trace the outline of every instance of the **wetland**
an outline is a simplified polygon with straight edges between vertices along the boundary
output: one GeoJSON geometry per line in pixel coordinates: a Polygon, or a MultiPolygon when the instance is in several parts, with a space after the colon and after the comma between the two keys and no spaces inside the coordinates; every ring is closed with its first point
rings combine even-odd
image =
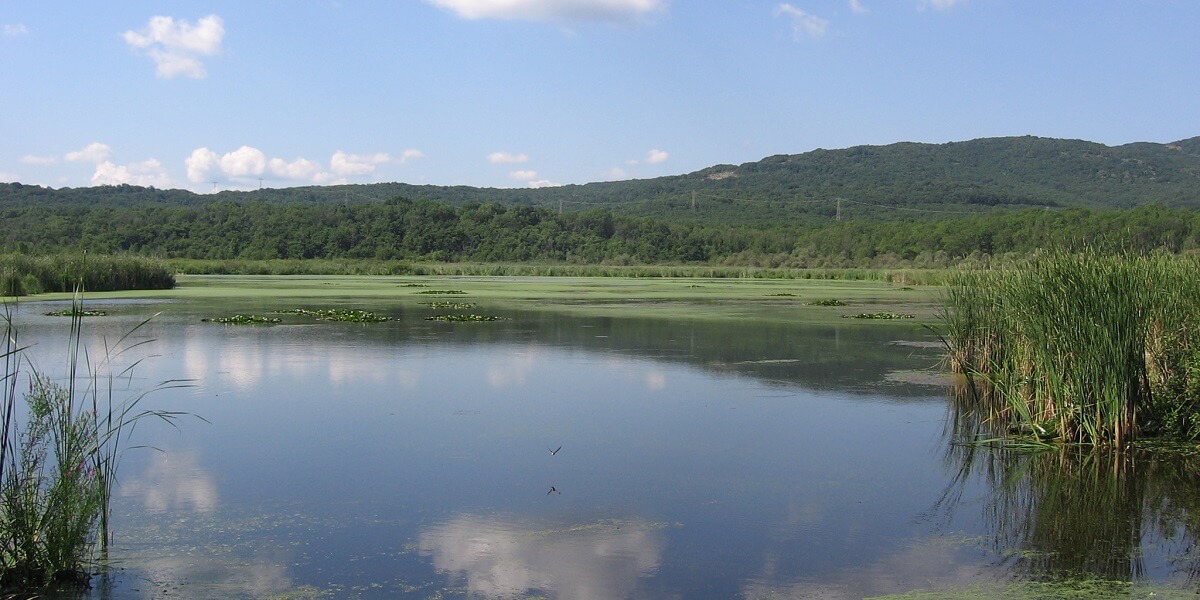
{"type": "MultiPolygon", "coordinates": [[[[137,430],[139,447],[124,454],[113,508],[110,568],[93,580],[92,598],[394,598],[704,598],[1195,597],[1199,577],[1196,449],[1140,450],[1120,458],[1070,449],[1028,454],[954,443],[968,426],[960,417],[936,332],[938,289],[876,282],[701,279],[574,278],[181,276],[174,290],[91,294],[85,341],[96,348],[156,314],[137,334],[147,355],[121,384],[134,393],[167,379],[187,378],[191,386],[159,391],[149,399],[156,407],[193,413],[206,421],[137,430]],[[260,315],[279,320],[250,327],[204,321],[233,315],[260,315]],[[495,320],[429,320],[449,313],[487,315],[495,320]],[[380,319],[324,320],[319,314],[378,315],[380,319]],[[882,313],[906,318],[849,319],[882,313]]],[[[70,307],[67,299],[49,295],[20,300],[13,316],[31,358],[51,374],[69,336],[69,323],[48,313],[70,307]]]]}

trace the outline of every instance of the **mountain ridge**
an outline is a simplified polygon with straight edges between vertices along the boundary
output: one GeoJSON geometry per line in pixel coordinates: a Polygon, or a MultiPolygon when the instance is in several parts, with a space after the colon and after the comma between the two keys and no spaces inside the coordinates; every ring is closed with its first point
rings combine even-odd
{"type": "Polygon", "coordinates": [[[1110,146],[1091,141],[1030,136],[1008,136],[942,143],[903,142],[775,155],[737,165],[720,164],[684,174],[645,179],[589,183],[537,189],[423,185],[394,182],[386,183],[282,188],[197,195],[189,191],[120,186],[54,189],[18,184],[0,184],[0,206],[33,201],[50,205],[103,205],[117,207],[157,205],[198,205],[216,201],[283,203],[338,203],[381,202],[399,197],[430,200],[455,205],[496,202],[508,205],[536,205],[572,211],[605,208],[617,213],[662,218],[754,224],[787,219],[830,219],[846,211],[856,217],[876,220],[907,219],[950,213],[974,213],[1035,206],[1125,209],[1153,203],[1176,208],[1200,208],[1200,136],[1165,143],[1139,142],[1110,146]]]}

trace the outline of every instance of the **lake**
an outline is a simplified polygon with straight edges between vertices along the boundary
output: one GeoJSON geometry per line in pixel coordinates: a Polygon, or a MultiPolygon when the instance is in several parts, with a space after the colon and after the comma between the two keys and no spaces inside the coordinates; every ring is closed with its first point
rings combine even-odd
{"type": "MultiPolygon", "coordinates": [[[[505,317],[492,323],[439,323],[423,319],[437,312],[407,297],[360,299],[349,304],[397,318],[382,324],[335,323],[289,314],[276,326],[238,326],[201,322],[201,318],[296,307],[323,308],[313,298],[235,297],[217,300],[93,300],[86,306],[111,312],[85,321],[92,357],[152,314],[162,312],[133,334],[139,345],[117,362],[144,359],[116,386],[118,399],[151,389],[161,380],[189,379],[189,386],[151,392],[143,406],[194,413],[174,428],[149,420],[138,425],[133,447],[124,454],[114,511],[113,567],[90,596],[118,598],[337,597],[386,598],[858,598],[927,590],[979,595],[1039,593],[1023,586],[1068,580],[1138,582],[1116,591],[1195,594],[1200,564],[1195,549],[1196,459],[1108,460],[1068,455],[1009,457],[949,444],[954,421],[950,391],[937,373],[936,335],[917,323],[826,319],[690,318],[683,313],[650,319],[635,305],[596,314],[485,304],[478,311],[505,317]]],[[[63,303],[22,301],[15,319],[36,363],[51,375],[61,372],[69,320],[41,315],[63,303]]]]}

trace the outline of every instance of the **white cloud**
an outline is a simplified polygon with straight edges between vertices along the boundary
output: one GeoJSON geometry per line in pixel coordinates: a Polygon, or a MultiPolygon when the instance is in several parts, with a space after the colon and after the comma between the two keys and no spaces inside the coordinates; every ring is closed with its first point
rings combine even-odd
{"type": "Polygon", "coordinates": [[[81,150],[69,152],[65,155],[65,160],[72,162],[83,162],[100,163],[109,160],[112,154],[111,149],[108,145],[97,142],[93,142],[81,150]]]}
{"type": "Polygon", "coordinates": [[[18,160],[23,164],[36,165],[49,165],[57,163],[57,158],[53,156],[47,156],[25,155],[18,160]]]}
{"type": "Polygon", "coordinates": [[[624,180],[629,178],[627,172],[623,169],[619,167],[613,167],[604,173],[604,179],[611,180],[624,180]]]}
{"type": "Polygon", "coordinates": [[[923,10],[929,7],[931,7],[936,10],[948,10],[963,2],[965,0],[921,0],[918,6],[919,9],[923,10]]]}
{"type": "Polygon", "coordinates": [[[130,47],[143,51],[154,60],[157,66],[156,74],[164,79],[182,76],[199,79],[207,76],[207,72],[199,57],[215,55],[220,52],[225,31],[222,19],[216,15],[209,15],[192,24],[182,20],[176,21],[170,16],[153,16],[146,27],[137,32],[130,30],[123,33],[122,37],[130,47]]]}
{"type": "Polygon", "coordinates": [[[20,180],[20,178],[17,174],[13,173],[5,172],[0,171],[0,182],[16,182],[20,180]]]}
{"type": "Polygon", "coordinates": [[[499,151],[488,154],[488,161],[493,164],[512,164],[525,163],[529,161],[529,156],[525,154],[517,154],[499,151]]]}
{"type": "Polygon", "coordinates": [[[532,170],[519,170],[508,173],[510,178],[523,181],[532,181],[537,179],[538,173],[532,170]]]}
{"type": "Polygon", "coordinates": [[[550,181],[551,180],[541,179],[541,180],[528,181],[528,188],[535,188],[558,187],[562,185],[562,184],[550,181]]]}
{"type": "Polygon", "coordinates": [[[363,175],[373,172],[378,164],[392,161],[391,157],[386,153],[377,153],[373,155],[360,155],[348,154],[339,150],[331,158],[331,171],[338,175],[363,175]]]}
{"type": "Polygon", "coordinates": [[[418,159],[425,158],[425,154],[421,151],[416,149],[405,149],[396,160],[397,163],[402,164],[406,163],[409,159],[418,159]]]}
{"type": "Polygon", "coordinates": [[[110,161],[104,161],[97,164],[90,183],[95,186],[128,184],[142,186],[150,186],[164,188],[171,187],[172,181],[159,161],[155,159],[149,159],[142,162],[125,165],[117,165],[110,161]]]}
{"type": "Polygon", "coordinates": [[[666,9],[667,0],[425,0],[430,4],[452,12],[460,17],[468,19],[482,19],[486,18],[564,22],[601,22],[621,24],[635,23],[652,14],[666,9]]]}
{"type": "Polygon", "coordinates": [[[265,171],[267,160],[263,152],[259,149],[242,145],[239,149],[221,156],[219,163],[221,170],[230,177],[243,177],[260,175],[265,171]]]}
{"type": "Polygon", "coordinates": [[[646,162],[650,164],[658,164],[666,161],[669,157],[668,153],[659,149],[651,149],[647,155],[646,162]]]}
{"type": "Polygon", "coordinates": [[[317,162],[302,158],[289,162],[279,158],[272,158],[269,162],[270,172],[279,178],[301,181],[315,181],[325,178],[328,174],[324,172],[323,166],[317,162]]]}
{"type": "Polygon", "coordinates": [[[195,149],[189,157],[185,161],[188,179],[193,182],[203,182],[209,180],[209,175],[212,170],[219,165],[219,158],[217,154],[205,147],[195,149]]]}
{"type": "MultiPolygon", "coordinates": [[[[794,33],[797,39],[804,37],[823,37],[828,27],[829,21],[806,12],[787,3],[781,3],[775,12],[776,16],[785,16],[791,20],[794,33]]],[[[949,0],[938,0],[943,2],[949,0]]]]}
{"type": "Polygon", "coordinates": [[[864,5],[863,5],[861,0],[849,0],[849,5],[852,11],[857,14],[865,14],[869,13],[869,9],[864,5]]]}
{"type": "Polygon", "coordinates": [[[24,24],[5,24],[2,28],[3,35],[9,37],[16,37],[26,35],[30,32],[24,24]]]}

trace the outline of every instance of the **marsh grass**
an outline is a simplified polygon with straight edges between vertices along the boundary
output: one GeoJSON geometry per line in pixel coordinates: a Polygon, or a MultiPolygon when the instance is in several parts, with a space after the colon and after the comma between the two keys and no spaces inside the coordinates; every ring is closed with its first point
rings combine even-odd
{"type": "Polygon", "coordinates": [[[68,370],[62,384],[36,369],[25,357],[26,348],[19,345],[11,305],[4,304],[3,386],[0,454],[0,593],[27,592],[52,586],[87,587],[97,561],[107,553],[112,487],[121,455],[139,422],[147,418],[161,419],[173,425],[182,413],[141,409],[139,405],[148,392],[186,384],[180,381],[166,381],[146,392],[120,402],[115,397],[118,380],[131,376],[140,359],[121,369],[115,365],[131,351],[146,342],[131,338],[148,320],[129,331],[94,362],[82,345],[82,302],[76,296],[66,357],[68,370]],[[18,399],[24,399],[25,411],[18,406],[18,399]]]}
{"type": "Polygon", "coordinates": [[[968,375],[973,383],[970,394],[975,411],[998,433],[1024,433],[1046,441],[1122,446],[1144,432],[1193,439],[1200,436],[1200,320],[1200,261],[1170,256],[1106,256],[1090,251],[1076,254],[1049,253],[1012,268],[957,273],[947,286],[943,322],[951,370],[968,375]]]}
{"type": "Polygon", "coordinates": [[[172,289],[175,284],[174,272],[163,261],[132,255],[93,255],[79,253],[36,256],[17,254],[0,255],[0,296],[18,296],[54,292],[72,292],[79,288],[92,292],[129,290],[172,289]]]}

